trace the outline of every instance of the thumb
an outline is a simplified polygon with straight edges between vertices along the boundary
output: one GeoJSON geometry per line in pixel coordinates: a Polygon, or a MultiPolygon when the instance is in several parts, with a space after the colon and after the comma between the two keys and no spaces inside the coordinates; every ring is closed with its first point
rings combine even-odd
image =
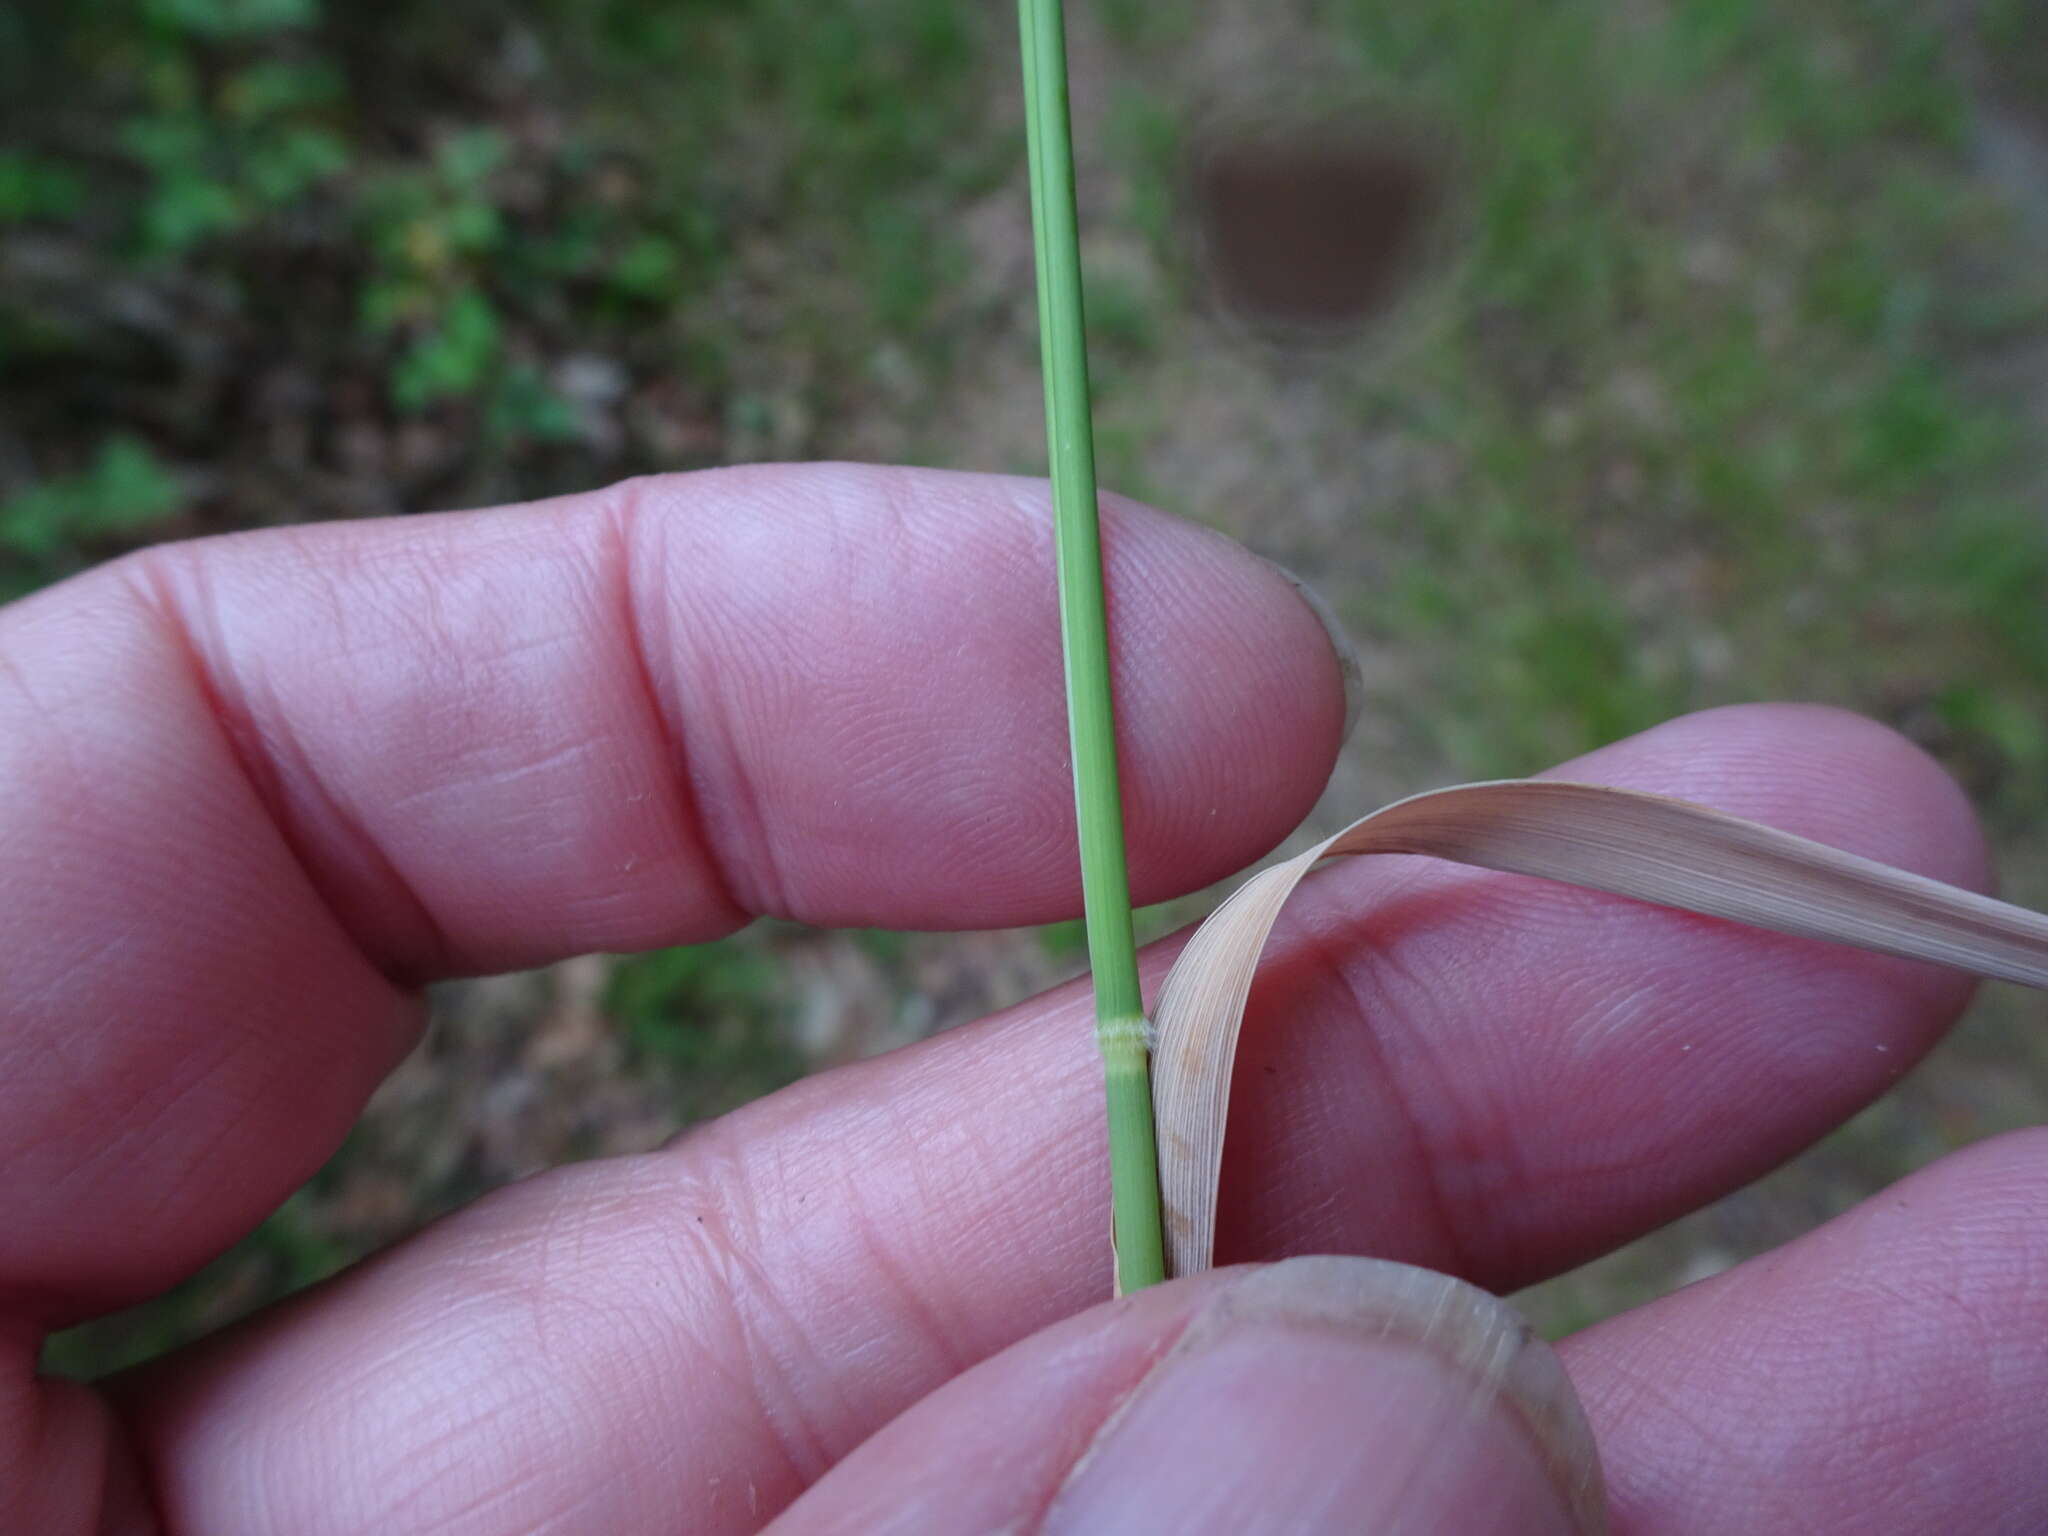
{"type": "Polygon", "coordinates": [[[1504,1302],[1450,1277],[1380,1260],[1306,1258],[1149,1290],[1046,1331],[951,1382],[859,1449],[787,1513],[790,1530],[1038,1529],[1046,1532],[1459,1533],[1463,1536],[1585,1536],[1607,1530],[1598,1460],[1584,1416],[1557,1357],[1504,1302]]]}
{"type": "Polygon", "coordinates": [[[1561,1364],[1516,1313],[1497,1298],[1445,1275],[1381,1261],[1311,1257],[1256,1271],[1213,1299],[1104,1426],[1049,1506],[1047,1532],[1131,1530],[1422,1533],[1580,1533],[1602,1530],[1600,1484],[1591,1436],[1561,1364]]]}

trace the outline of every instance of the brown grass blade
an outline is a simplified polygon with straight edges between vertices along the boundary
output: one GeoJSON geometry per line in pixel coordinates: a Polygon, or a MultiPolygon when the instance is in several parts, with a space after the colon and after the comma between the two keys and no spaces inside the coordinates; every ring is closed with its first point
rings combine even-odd
{"type": "Polygon", "coordinates": [[[2048,989],[2048,917],[1688,802],[1619,789],[1552,781],[1501,781],[1437,790],[1388,805],[1307,852],[1254,876],[1200,927],[1171,969],[1154,1010],[1153,1084],[1170,1275],[1190,1274],[1210,1267],[1231,1071],[1257,959],[1286,899],[1310,869],[1326,857],[1380,853],[1422,854],[1486,868],[1537,876],[1765,928],[1943,964],[1987,976],[2048,989]]]}

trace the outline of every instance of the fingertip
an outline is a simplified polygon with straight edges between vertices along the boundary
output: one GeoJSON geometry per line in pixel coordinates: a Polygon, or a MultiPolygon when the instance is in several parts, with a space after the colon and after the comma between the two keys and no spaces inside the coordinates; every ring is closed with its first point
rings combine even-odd
{"type": "Polygon", "coordinates": [[[1945,1157],[1790,1244],[1581,1331],[1559,1346],[1581,1388],[1611,1474],[1615,1507],[1627,1529],[1852,1532],[1879,1530],[2040,1530],[2040,1484],[2033,1450],[2048,1429],[2048,1356],[2014,1342],[2034,1338],[2048,1313],[2047,1130],[2033,1129],[1991,1139],[1945,1157]]]}
{"type": "Polygon", "coordinates": [[[1329,611],[1295,577],[1220,533],[1126,498],[1104,497],[1105,580],[1108,587],[1135,897],[1148,902],[1221,878],[1267,852],[1305,818],[1327,782],[1355,711],[1356,653],[1329,611]]]}
{"type": "Polygon", "coordinates": [[[1046,1510],[1046,1531],[1124,1530],[1152,1522],[1180,1531],[1454,1530],[1469,1533],[1604,1532],[1604,1497],[1596,1449],[1569,1380],[1552,1352],[1505,1302],[1449,1276],[1368,1258],[1305,1257],[1242,1273],[1208,1300],[1173,1347],[1106,1421],[1046,1510]]]}

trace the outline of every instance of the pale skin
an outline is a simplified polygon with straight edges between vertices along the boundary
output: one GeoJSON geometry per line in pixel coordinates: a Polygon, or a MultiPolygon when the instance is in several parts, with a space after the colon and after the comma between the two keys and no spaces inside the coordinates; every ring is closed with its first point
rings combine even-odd
{"type": "MultiPolygon", "coordinates": [[[[1255,1315],[1208,1354],[1208,1390],[1154,1363],[1247,1272],[1243,1267],[1110,1303],[1099,1074],[1085,995],[1071,987],[899,1053],[811,1079],[641,1157],[573,1167],[504,1190],[280,1310],[96,1391],[33,1376],[45,1332],[162,1290],[253,1226],[333,1151],[373,1086],[417,1041],[424,980],[718,936],[765,912],[822,924],[990,928],[1078,911],[1043,487],[993,478],[817,465],[673,477],[518,510],[261,534],[152,551],[0,610],[0,1359],[0,1532],[620,1532],[1142,1529],[1134,1508],[1201,1530],[1454,1528],[1472,1487],[1508,1489],[1489,1531],[1562,1529],[1522,1445],[1483,1419],[1429,1441],[1403,1432],[1457,1394],[1429,1364],[1345,1333],[1255,1315]]],[[[1219,1258],[1232,1266],[1301,1253],[1381,1254],[1509,1290],[1579,1262],[1751,1179],[1879,1094],[1955,1019],[1968,984],[1934,969],[1516,879],[1404,861],[1357,861],[1311,879],[1274,938],[1240,1059],[1219,1258]]],[[[1633,1533],[2035,1531],[2047,1524],[2048,1138],[2028,1132],[1960,1152],[1787,1248],[1567,1340],[1560,1352],[1602,1448],[1617,1530],[1633,1533]]],[[[1344,706],[1330,642],[1283,578],[1218,537],[1121,502],[1105,518],[1135,892],[1145,902],[1217,880],[1264,852],[1308,811],[1335,756],[1344,706]]],[[[1571,764],[1571,776],[1685,796],[1969,887],[1987,883],[1984,846],[1962,795],[1918,749],[1875,724],[1825,709],[1756,705],[1678,720],[1571,764]]],[[[1144,957],[1155,986],[1174,941],[1144,957]]]]}

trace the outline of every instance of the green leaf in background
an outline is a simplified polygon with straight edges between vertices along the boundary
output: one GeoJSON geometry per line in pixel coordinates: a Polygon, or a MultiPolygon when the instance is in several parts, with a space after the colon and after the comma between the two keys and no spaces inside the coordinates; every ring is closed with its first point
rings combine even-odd
{"type": "Polygon", "coordinates": [[[261,60],[237,72],[223,84],[218,94],[219,106],[230,116],[245,123],[337,104],[344,95],[344,79],[332,63],[273,58],[261,60]]]}
{"type": "Polygon", "coordinates": [[[124,436],[108,439],[86,470],[38,483],[0,503],[0,544],[26,557],[48,559],[79,543],[139,532],[173,517],[182,509],[185,494],[179,481],[141,441],[124,436]]]}
{"type": "Polygon", "coordinates": [[[0,151],[0,226],[39,220],[60,220],[74,213],[84,199],[84,180],[75,170],[46,158],[17,151],[0,151]]]}
{"type": "Polygon", "coordinates": [[[280,206],[292,203],[311,188],[346,169],[350,160],[347,145],[335,135],[316,127],[290,128],[250,149],[243,161],[243,176],[265,205],[280,206]]]}
{"type": "Polygon", "coordinates": [[[757,1091],[767,1091],[801,1074],[801,1061],[774,1022],[783,1006],[778,973],[765,954],[743,938],[665,949],[621,960],[613,972],[604,1005],[607,1016],[623,1027],[636,1056],[674,1071],[695,1075],[710,1073],[754,1085],[757,1091]]]}
{"type": "Polygon", "coordinates": [[[633,240],[610,267],[609,282],[623,296],[650,302],[657,301],[673,291],[680,271],[680,255],[674,241],[649,232],[633,240]]]}
{"type": "Polygon", "coordinates": [[[402,410],[414,413],[442,400],[475,394],[500,352],[501,330],[498,315],[487,296],[474,289],[465,289],[447,307],[438,326],[418,341],[399,361],[391,377],[392,400],[402,410]]]}
{"type": "Polygon", "coordinates": [[[481,189],[490,176],[503,165],[509,150],[504,133],[492,128],[478,128],[449,135],[437,146],[434,157],[436,167],[451,187],[473,193],[481,189]]]}
{"type": "Polygon", "coordinates": [[[505,368],[489,392],[487,418],[490,429],[502,439],[542,442],[565,442],[577,436],[579,428],[575,409],[549,383],[540,370],[527,363],[505,368]]]}
{"type": "Polygon", "coordinates": [[[164,29],[188,32],[215,39],[244,39],[311,25],[320,18],[319,0],[143,0],[142,13],[145,19],[164,29]]]}

